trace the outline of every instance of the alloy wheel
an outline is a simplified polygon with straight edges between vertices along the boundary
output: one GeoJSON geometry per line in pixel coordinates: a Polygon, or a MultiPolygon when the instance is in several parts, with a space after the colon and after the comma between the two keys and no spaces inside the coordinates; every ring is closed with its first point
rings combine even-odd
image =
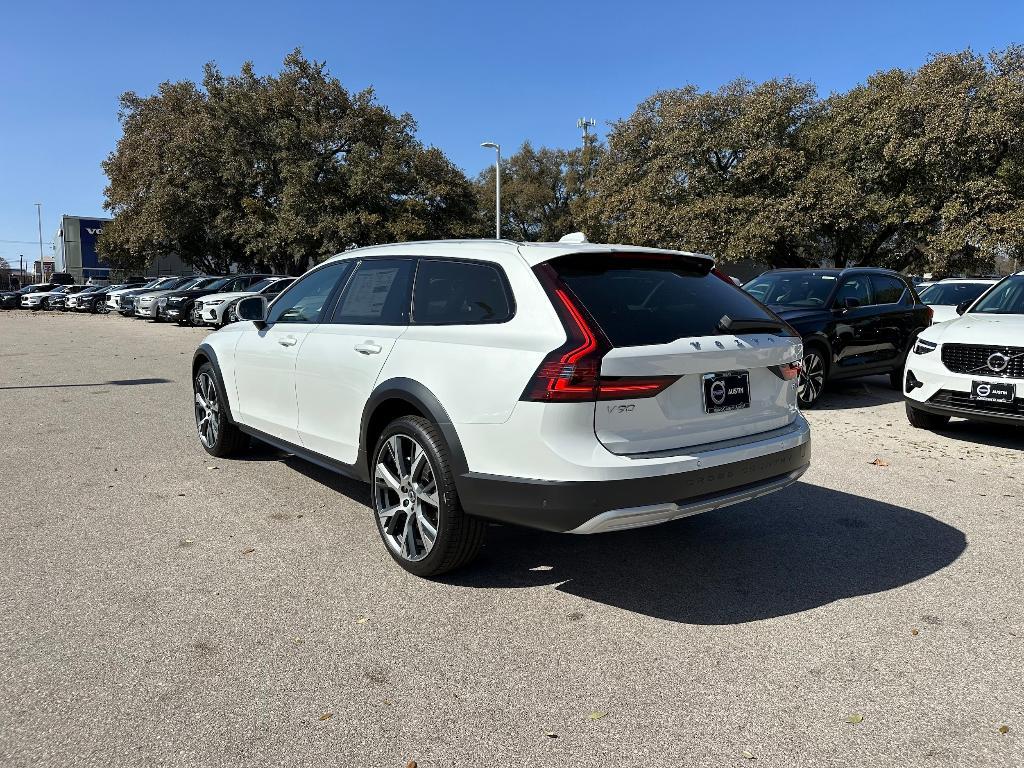
{"type": "Polygon", "coordinates": [[[825,379],[825,370],[824,361],[816,351],[810,351],[805,354],[798,378],[797,394],[801,404],[809,405],[814,403],[820,395],[824,387],[825,379]]]}
{"type": "Polygon", "coordinates": [[[198,377],[196,381],[195,398],[195,414],[198,434],[205,448],[213,448],[218,440],[220,409],[216,385],[209,373],[203,372],[198,377]]]}
{"type": "Polygon", "coordinates": [[[374,505],[387,546],[398,556],[409,561],[420,561],[429,554],[437,538],[440,514],[437,484],[433,468],[423,447],[413,437],[403,434],[395,434],[382,444],[375,461],[374,478],[374,505]]]}

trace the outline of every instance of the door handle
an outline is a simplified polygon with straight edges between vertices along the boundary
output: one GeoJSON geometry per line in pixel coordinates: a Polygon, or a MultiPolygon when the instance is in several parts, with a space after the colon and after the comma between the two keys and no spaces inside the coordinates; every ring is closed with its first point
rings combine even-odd
{"type": "Polygon", "coordinates": [[[296,337],[292,336],[287,336],[278,339],[278,343],[283,346],[288,347],[294,346],[298,341],[296,337]]]}
{"type": "Polygon", "coordinates": [[[364,355],[377,354],[382,351],[382,347],[374,342],[368,340],[368,341],[354,345],[354,349],[364,355]]]}

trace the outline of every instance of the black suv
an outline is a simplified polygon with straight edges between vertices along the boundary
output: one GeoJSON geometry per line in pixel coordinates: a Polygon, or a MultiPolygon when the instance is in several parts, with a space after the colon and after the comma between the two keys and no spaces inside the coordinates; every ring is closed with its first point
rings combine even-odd
{"type": "Polygon", "coordinates": [[[910,347],[917,335],[932,323],[932,309],[920,301],[909,279],[896,272],[878,268],[849,268],[845,269],[783,269],[766,272],[745,285],[745,290],[766,305],[799,332],[804,340],[804,357],[798,385],[798,395],[801,407],[810,407],[817,401],[828,381],[875,374],[889,374],[893,388],[900,388],[903,368],[910,347]]]}

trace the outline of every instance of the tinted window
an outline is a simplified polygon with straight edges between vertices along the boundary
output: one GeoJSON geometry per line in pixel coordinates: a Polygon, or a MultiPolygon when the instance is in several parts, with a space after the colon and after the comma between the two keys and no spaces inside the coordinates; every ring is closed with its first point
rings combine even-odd
{"type": "Polygon", "coordinates": [[[992,286],[992,284],[982,283],[937,283],[923,289],[920,295],[923,303],[930,305],[942,305],[955,306],[965,302],[973,302],[992,286]]]}
{"type": "Polygon", "coordinates": [[[334,289],[350,271],[352,261],[338,261],[313,271],[299,280],[287,291],[281,294],[270,308],[268,315],[268,323],[284,322],[297,323],[316,323],[320,321],[323,310],[334,289]]]}
{"type": "Polygon", "coordinates": [[[290,278],[288,279],[264,281],[268,283],[268,284],[262,288],[252,287],[252,290],[256,291],[256,290],[265,295],[275,295],[283,291],[295,281],[290,278]]]}
{"type": "Polygon", "coordinates": [[[413,312],[414,322],[422,324],[459,324],[501,322],[507,320],[511,315],[510,304],[502,275],[496,267],[484,264],[442,260],[421,260],[417,271],[413,300],[413,312]]]}
{"type": "Polygon", "coordinates": [[[846,300],[850,298],[854,299],[862,306],[872,304],[871,299],[867,275],[851,277],[846,278],[840,287],[835,300],[834,304],[841,307],[845,305],[846,300]]]}
{"type": "Polygon", "coordinates": [[[332,317],[333,323],[373,325],[391,325],[404,324],[408,322],[411,283],[414,261],[397,259],[375,259],[362,261],[349,281],[332,317]]]}
{"type": "Polygon", "coordinates": [[[906,285],[899,279],[891,276],[883,275],[872,275],[871,278],[874,295],[874,303],[878,305],[900,303],[906,291],[906,285]]]}
{"type": "Polygon", "coordinates": [[[745,290],[763,303],[771,305],[812,308],[824,306],[835,287],[837,279],[835,275],[823,274],[815,272],[779,272],[765,274],[751,281],[744,286],[745,290]]]}
{"type": "Polygon", "coordinates": [[[562,279],[580,300],[615,346],[631,346],[668,343],[680,338],[717,334],[718,323],[726,315],[735,320],[773,320],[777,319],[739,288],[706,271],[706,262],[681,258],[585,254],[556,259],[551,264],[562,279]]]}
{"type": "Polygon", "coordinates": [[[1024,315],[1024,276],[1017,276],[1007,277],[995,287],[971,309],[972,313],[1009,314],[1019,314],[1024,315]]]}

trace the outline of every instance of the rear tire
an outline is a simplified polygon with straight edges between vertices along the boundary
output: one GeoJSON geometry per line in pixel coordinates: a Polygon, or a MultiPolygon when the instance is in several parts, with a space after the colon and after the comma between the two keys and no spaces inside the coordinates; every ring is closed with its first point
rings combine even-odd
{"type": "Polygon", "coordinates": [[[224,458],[237,454],[247,445],[247,436],[229,421],[227,414],[227,401],[220,387],[214,366],[208,362],[202,364],[196,372],[193,383],[195,414],[197,431],[202,446],[209,454],[219,458],[224,458]]]}
{"type": "Polygon", "coordinates": [[[379,533],[387,551],[404,570],[421,577],[433,577],[465,565],[476,557],[483,543],[486,526],[481,519],[468,515],[463,511],[454,481],[449,449],[436,425],[419,416],[404,416],[390,423],[378,439],[372,457],[371,474],[373,511],[379,533]]]}
{"type": "Polygon", "coordinates": [[[905,402],[906,415],[909,422],[913,427],[922,429],[933,430],[939,430],[948,425],[951,417],[942,415],[930,413],[913,407],[909,402],[905,402]]]}
{"type": "Polygon", "coordinates": [[[804,355],[798,379],[797,395],[799,406],[804,409],[812,408],[819,400],[827,382],[828,374],[828,365],[826,359],[826,354],[818,345],[810,345],[804,347],[804,355]]]}

